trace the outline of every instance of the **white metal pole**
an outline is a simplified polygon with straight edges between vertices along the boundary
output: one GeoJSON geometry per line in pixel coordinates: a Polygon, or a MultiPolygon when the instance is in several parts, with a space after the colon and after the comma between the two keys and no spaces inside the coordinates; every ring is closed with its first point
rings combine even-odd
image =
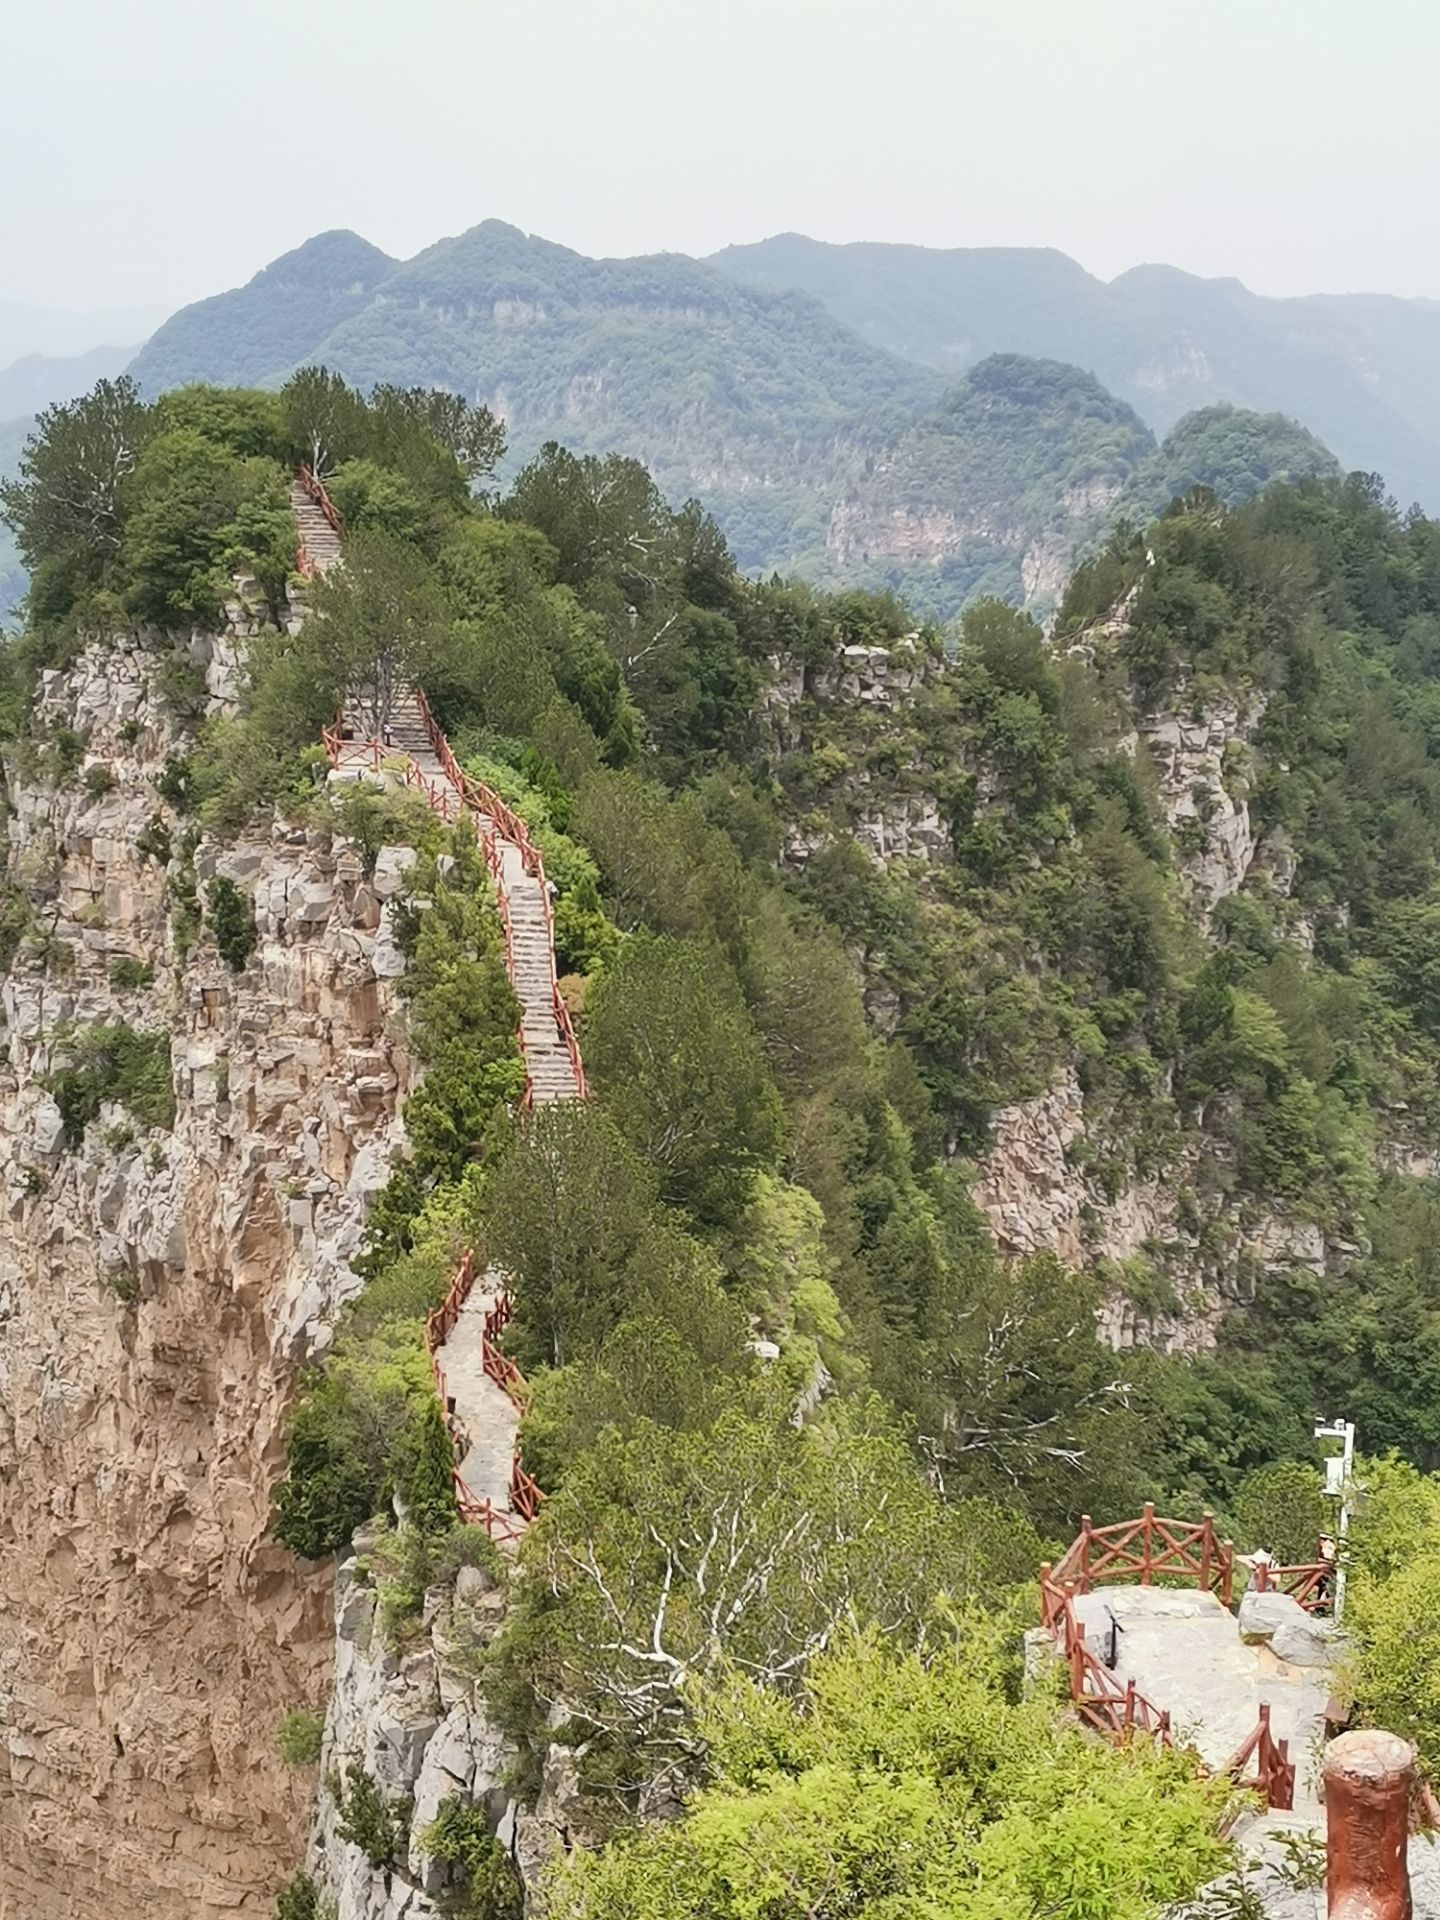
{"type": "Polygon", "coordinates": [[[1334,1605],[1332,1618],[1337,1627],[1343,1619],[1346,1586],[1345,1548],[1350,1516],[1351,1477],[1354,1453],[1355,1425],[1347,1420],[1341,1423],[1343,1428],[1343,1461],[1337,1546],[1334,1605]]]}

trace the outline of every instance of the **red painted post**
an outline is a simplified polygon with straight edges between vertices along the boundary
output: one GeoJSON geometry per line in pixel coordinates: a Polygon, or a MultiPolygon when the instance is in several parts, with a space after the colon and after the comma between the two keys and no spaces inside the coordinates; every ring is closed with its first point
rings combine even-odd
{"type": "Polygon", "coordinates": [[[1154,1502],[1146,1502],[1143,1511],[1143,1555],[1141,1585],[1147,1587],[1151,1584],[1151,1555],[1154,1518],[1154,1502]]]}
{"type": "Polygon", "coordinates": [[[1042,1562],[1040,1568],[1040,1579],[1042,1623],[1047,1628],[1052,1627],[1051,1604],[1051,1584],[1052,1563],[1042,1562]]]}
{"type": "Polygon", "coordinates": [[[1412,1910],[1408,1868],[1409,1809],[1415,1769],[1415,1750],[1398,1735],[1366,1728],[1342,1734],[1327,1747],[1323,1765],[1324,1794],[1327,1811],[1327,1895],[1329,1920],[1410,1920],[1412,1910]]]}
{"type": "Polygon", "coordinates": [[[1089,1568],[1092,1522],[1090,1514],[1082,1514],[1080,1543],[1082,1547],[1079,1578],[1080,1585],[1079,1590],[1083,1593],[1090,1591],[1089,1568]]]}
{"type": "Polygon", "coordinates": [[[1223,1561],[1222,1592],[1222,1603],[1227,1609],[1232,1605],[1233,1591],[1234,1549],[1233,1541],[1227,1540],[1222,1543],[1221,1550],[1223,1561]]]}
{"type": "Polygon", "coordinates": [[[1135,1715],[1135,1684],[1133,1679],[1127,1681],[1126,1688],[1124,1716],[1124,1724],[1127,1729],[1133,1728],[1135,1715]]]}

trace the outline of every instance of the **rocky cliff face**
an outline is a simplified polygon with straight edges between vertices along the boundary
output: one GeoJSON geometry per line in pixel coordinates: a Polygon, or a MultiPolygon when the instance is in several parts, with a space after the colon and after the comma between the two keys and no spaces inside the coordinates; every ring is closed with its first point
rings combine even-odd
{"type": "MultiPolygon", "coordinates": [[[[93,647],[68,674],[47,676],[40,719],[80,735],[84,760],[59,786],[18,762],[8,769],[7,875],[30,920],[2,993],[7,1054],[0,1072],[0,1149],[7,1223],[0,1245],[0,1914],[14,1920],[106,1920],[134,1910],[176,1920],[265,1912],[302,1853],[313,1780],[282,1768],[272,1734],[284,1710],[323,1702],[333,1655],[329,1572],[308,1572],[266,1538],[287,1397],[296,1366],[326,1341],[334,1310],[347,1293],[368,1196],[384,1179],[411,1066],[393,1025],[390,981],[400,969],[384,900],[351,851],[324,833],[275,826],[223,850],[188,843],[185,822],[159,801],[152,782],[182,741],[153,692],[156,657],[141,643],[93,647]],[[146,1127],[112,1101],[73,1146],[47,1080],[65,1056],[65,1033],[122,1021],[142,1032],[169,1032],[175,1124],[146,1127]],[[228,874],[253,900],[259,942],[242,972],[232,973],[204,936],[188,953],[174,911],[189,857],[202,896],[210,875],[228,874]]],[[[223,700],[235,635],[194,650],[223,700]]]]}
{"type": "Polygon", "coordinates": [[[553,1748],[533,1809],[518,1802],[507,1780],[516,1754],[487,1712],[478,1681],[484,1650],[503,1619],[505,1596],[495,1577],[477,1567],[461,1568],[453,1583],[426,1594],[422,1620],[397,1645],[387,1641],[383,1611],[369,1560],[371,1536],[361,1531],[335,1582],[335,1682],[327,1716],[308,1864],[314,1882],[333,1906],[335,1920],[441,1920],[458,1890],[453,1870],[428,1856],[421,1842],[428,1826],[452,1796],[483,1809],[496,1838],[532,1889],[546,1861],[570,1833],[576,1784],[570,1750],[553,1748]],[[408,1807],[408,1841],[392,1867],[378,1866],[343,1832],[335,1789],[363,1770],[390,1804],[408,1807]]]}
{"type": "Polygon", "coordinates": [[[1202,709],[1189,709],[1182,688],[1169,708],[1143,715],[1138,730],[1158,776],[1160,801],[1192,903],[1201,917],[1208,917],[1218,903],[1244,885],[1258,847],[1247,804],[1252,738],[1265,709],[1263,699],[1214,701],[1202,709]]]}
{"type": "Polygon", "coordinates": [[[1206,1160],[1216,1155],[1209,1143],[1193,1141],[1163,1174],[1131,1177],[1115,1192],[1088,1174],[1077,1149],[1087,1132],[1085,1095],[1069,1073],[1041,1097],[1000,1108],[993,1119],[993,1144],[978,1164],[974,1195],[1002,1252],[1019,1257],[1048,1252],[1075,1266],[1106,1259],[1120,1270],[1101,1317],[1104,1334],[1117,1348],[1140,1344],[1171,1350],[1195,1350],[1210,1346],[1225,1306],[1248,1299],[1254,1273],[1300,1267],[1319,1273],[1353,1255],[1353,1245],[1327,1242],[1320,1227],[1254,1201],[1241,1205],[1222,1198],[1221,1183],[1206,1182],[1206,1160]]]}

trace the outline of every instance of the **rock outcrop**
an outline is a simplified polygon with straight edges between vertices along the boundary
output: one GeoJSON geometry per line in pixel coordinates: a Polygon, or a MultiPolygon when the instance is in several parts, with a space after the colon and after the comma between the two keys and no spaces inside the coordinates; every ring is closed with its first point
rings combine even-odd
{"type": "MultiPolygon", "coordinates": [[[[7,1227],[0,1256],[0,1913],[24,1920],[103,1920],[138,1911],[166,1920],[264,1912],[302,1854],[314,1780],[280,1764],[273,1731],[286,1709],[323,1703],[333,1649],[329,1572],[308,1571],[268,1538],[272,1489],[283,1462],[283,1421],[295,1368],[325,1344],[337,1306],[357,1284],[350,1269],[369,1197],[385,1179],[411,1066],[391,1020],[396,954],[387,912],[354,854],[324,831],[276,826],[214,851],[159,796],[153,783],[185,741],[153,692],[158,656],[141,641],[92,647],[67,673],[47,675],[38,712],[41,737],[80,739],[84,755],[54,784],[54,755],[18,756],[8,770],[7,879],[26,927],[3,990],[6,1056],[0,1071],[0,1148],[7,1227]],[[168,1037],[175,1123],[148,1126],[120,1101],[108,1101],[74,1142],[51,1081],[68,1039],[114,1023],[168,1037]],[[211,876],[226,875],[252,900],[258,941],[242,970],[233,973],[194,924],[211,876]]],[[[235,661],[234,637],[192,649],[213,703],[224,704],[235,661]]]]}
{"type": "Polygon", "coordinates": [[[1176,847],[1177,861],[1197,911],[1204,917],[1244,884],[1256,854],[1256,838],[1247,803],[1250,743],[1265,707],[1258,695],[1245,704],[1233,700],[1213,701],[1204,710],[1186,711],[1183,687],[1170,708],[1141,717],[1139,732],[1158,774],[1160,803],[1176,847]]]}

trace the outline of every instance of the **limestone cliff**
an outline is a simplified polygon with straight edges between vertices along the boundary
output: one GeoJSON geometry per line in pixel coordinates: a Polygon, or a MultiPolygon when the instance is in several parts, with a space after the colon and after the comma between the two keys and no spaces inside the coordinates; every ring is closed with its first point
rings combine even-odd
{"type": "MultiPolygon", "coordinates": [[[[78,767],[34,752],[7,767],[7,878],[28,923],[4,985],[0,1123],[7,1228],[0,1242],[0,1914],[7,1920],[105,1920],[139,1910],[163,1920],[271,1911],[275,1889],[301,1856],[314,1781],[282,1767],[272,1737],[284,1710],[324,1703],[332,1657],[330,1570],[307,1570],[266,1537],[290,1383],[346,1295],[368,1195],[383,1181],[411,1066],[393,1024],[390,980],[399,969],[384,901],[352,852],[325,832],[275,826],[214,849],[158,798],[154,782],[184,738],[155,694],[158,654],[136,640],[92,646],[70,671],[45,676],[39,734],[83,744],[78,767]],[[111,1102],[73,1143],[47,1081],[66,1056],[66,1031],[117,1022],[169,1036],[175,1124],[147,1127],[111,1102]],[[229,875],[253,901],[258,941],[242,971],[233,972],[181,911],[192,877],[202,898],[210,875],[229,875]]],[[[234,635],[191,648],[223,700],[234,635]]]]}

